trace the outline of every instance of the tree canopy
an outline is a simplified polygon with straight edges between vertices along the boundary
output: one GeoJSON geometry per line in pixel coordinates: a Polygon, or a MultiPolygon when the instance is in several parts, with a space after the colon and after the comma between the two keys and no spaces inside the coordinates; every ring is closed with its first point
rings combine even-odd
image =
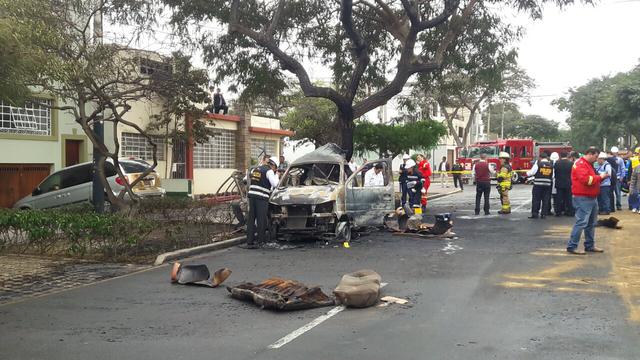
{"type": "MultiPolygon", "coordinates": [[[[354,120],[381,105],[400,92],[409,78],[415,74],[432,72],[439,69],[459,35],[468,31],[468,22],[485,21],[491,5],[498,1],[467,0],[413,1],[349,0],[334,1],[314,0],[297,1],[223,0],[201,1],[177,0],[162,0],[172,11],[171,20],[176,30],[203,47],[206,62],[216,69],[216,81],[230,80],[243,87],[262,89],[281,86],[286,80],[285,71],[295,76],[305,96],[325,98],[336,104],[336,118],[340,131],[342,147],[348,151],[348,158],[353,148],[354,120]],[[310,62],[314,62],[331,72],[332,86],[319,86],[312,83],[310,62]],[[228,33],[223,35],[205,29],[212,24],[228,25],[228,33]],[[193,23],[198,24],[201,36],[194,40],[193,23]]],[[[538,18],[544,3],[554,3],[562,6],[570,4],[575,0],[512,0],[507,4],[538,18]]],[[[459,51],[464,51],[463,46],[458,46],[459,51]]]]}
{"type": "Polygon", "coordinates": [[[634,137],[636,144],[640,142],[640,65],[630,71],[591,80],[585,85],[569,90],[569,96],[554,101],[558,108],[569,112],[570,116],[567,122],[571,129],[571,136],[574,146],[586,147],[588,146],[602,144],[604,138],[608,139],[608,143],[615,144],[620,137],[634,137]]]}
{"type": "Polygon", "coordinates": [[[501,128],[502,124],[503,108],[504,110],[504,138],[525,138],[530,137],[536,140],[543,141],[564,141],[569,140],[566,133],[561,131],[559,123],[545,118],[539,115],[532,114],[526,115],[522,113],[516,104],[508,102],[490,105],[484,115],[483,121],[490,126],[489,132],[500,135],[503,129],[501,128]],[[489,115],[491,120],[489,124],[489,115]]]}
{"type": "Polygon", "coordinates": [[[446,134],[446,128],[440,122],[429,120],[423,120],[404,124],[387,124],[364,122],[357,122],[354,142],[355,146],[355,153],[362,154],[369,152],[375,152],[381,157],[388,157],[393,158],[398,155],[403,153],[407,153],[411,150],[427,150],[436,146],[440,138],[446,134]]]}

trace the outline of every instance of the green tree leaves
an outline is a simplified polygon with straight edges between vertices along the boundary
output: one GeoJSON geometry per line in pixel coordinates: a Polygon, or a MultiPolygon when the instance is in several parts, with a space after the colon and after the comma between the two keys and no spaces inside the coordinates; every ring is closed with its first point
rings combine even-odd
{"type": "Polygon", "coordinates": [[[376,152],[382,157],[390,157],[392,158],[401,153],[407,153],[411,150],[427,150],[437,145],[439,139],[446,134],[446,129],[441,123],[430,120],[422,120],[401,125],[360,122],[356,122],[355,140],[355,152],[361,154],[368,152],[376,152]]]}

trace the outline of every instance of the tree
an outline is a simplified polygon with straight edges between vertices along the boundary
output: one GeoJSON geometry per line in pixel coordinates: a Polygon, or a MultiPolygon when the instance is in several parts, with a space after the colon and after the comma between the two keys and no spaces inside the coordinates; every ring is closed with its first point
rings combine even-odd
{"type": "Polygon", "coordinates": [[[483,119],[485,123],[488,123],[488,117],[491,117],[490,128],[490,132],[500,135],[504,131],[504,138],[531,138],[541,141],[559,141],[567,139],[566,134],[561,133],[559,123],[534,114],[526,115],[520,112],[519,108],[516,104],[508,102],[504,102],[490,105],[485,113],[483,119]],[[503,108],[504,110],[504,129],[502,128],[502,124],[503,108]]]}
{"type": "Polygon", "coordinates": [[[47,54],[51,67],[35,75],[26,85],[32,89],[55,96],[60,103],[50,108],[69,113],[81,127],[101,157],[96,168],[109,201],[114,208],[122,207],[126,192],[133,199],[137,198],[131,189],[157,166],[156,145],[147,132],[135,123],[126,119],[126,115],[131,109],[133,103],[146,100],[168,100],[169,112],[176,116],[195,109],[187,102],[202,99],[203,90],[200,83],[205,79],[191,71],[186,58],[177,54],[172,58],[155,57],[148,52],[132,49],[124,45],[108,44],[99,41],[102,18],[124,25],[136,24],[135,29],[130,32],[129,42],[138,37],[151,26],[155,19],[155,9],[152,2],[136,0],[70,0],[53,2],[46,0],[26,0],[20,1],[0,0],[0,9],[7,20],[49,34],[44,41],[33,42],[33,46],[47,54]],[[124,181],[126,190],[115,196],[106,178],[104,168],[107,157],[112,160],[120,178],[125,179],[118,165],[119,149],[117,130],[120,124],[129,126],[144,136],[153,149],[153,166],[130,184],[124,181]],[[112,124],[115,149],[110,149],[97,135],[93,127],[100,121],[112,124]]]}
{"type": "MultiPolygon", "coordinates": [[[[412,1],[352,0],[331,1],[319,0],[292,1],[226,0],[199,1],[181,0],[163,0],[173,11],[171,21],[176,29],[189,37],[193,36],[192,24],[214,21],[228,26],[228,34],[220,36],[206,32],[194,42],[202,45],[207,63],[217,68],[216,81],[229,78],[245,87],[263,88],[272,82],[284,82],[284,70],[295,75],[305,96],[329,99],[336,105],[336,117],[340,132],[342,146],[350,158],[353,148],[354,120],[385,103],[400,92],[409,78],[415,74],[433,72],[440,68],[451,45],[461,33],[467,31],[466,24],[472,16],[482,20],[488,12],[486,5],[492,2],[479,0],[412,1]],[[315,58],[331,72],[333,83],[331,87],[314,85],[310,77],[310,68],[305,66],[304,56],[315,58]]],[[[537,17],[543,3],[552,2],[562,5],[571,4],[574,0],[515,0],[508,3],[537,17]]]]}
{"type": "Polygon", "coordinates": [[[295,129],[295,135],[291,138],[294,140],[301,140],[303,143],[308,142],[312,143],[317,147],[329,143],[339,141],[339,136],[338,129],[335,118],[335,106],[331,101],[321,98],[307,98],[299,95],[294,98],[292,105],[292,109],[286,115],[283,120],[283,124],[286,128],[295,129]]]}
{"type": "Polygon", "coordinates": [[[590,80],[587,84],[574,89],[570,89],[568,97],[556,99],[554,103],[561,110],[570,112],[570,116],[567,122],[571,129],[572,142],[574,146],[585,147],[602,144],[604,138],[609,139],[611,143],[615,143],[618,138],[631,136],[635,137],[636,142],[640,142],[640,94],[640,66],[628,72],[620,73],[612,77],[607,76],[590,80]]]}
{"type": "Polygon", "coordinates": [[[440,138],[446,134],[446,129],[441,123],[430,120],[425,120],[403,124],[376,124],[363,121],[356,123],[356,129],[354,141],[354,149],[356,153],[361,154],[369,152],[376,152],[381,158],[384,157],[394,158],[401,153],[407,153],[411,150],[427,150],[435,146],[440,138]]]}

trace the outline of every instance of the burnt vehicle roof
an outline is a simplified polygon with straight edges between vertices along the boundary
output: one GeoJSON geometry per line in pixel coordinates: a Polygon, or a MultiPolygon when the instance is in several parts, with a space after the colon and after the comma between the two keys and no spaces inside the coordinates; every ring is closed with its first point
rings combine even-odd
{"type": "Polygon", "coordinates": [[[345,156],[346,152],[337,145],[333,143],[329,143],[318,148],[312,152],[309,153],[302,156],[291,163],[291,166],[302,164],[315,163],[321,162],[328,163],[326,162],[335,163],[342,163],[346,162],[345,156]]]}

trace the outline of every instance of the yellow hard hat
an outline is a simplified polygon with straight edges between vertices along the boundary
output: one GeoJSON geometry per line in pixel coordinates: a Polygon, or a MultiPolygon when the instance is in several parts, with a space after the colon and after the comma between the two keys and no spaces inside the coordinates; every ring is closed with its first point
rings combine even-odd
{"type": "Polygon", "coordinates": [[[635,148],[635,153],[640,153],[640,147],[636,147],[638,148],[635,148]]]}
{"type": "Polygon", "coordinates": [[[505,152],[500,152],[499,154],[499,158],[511,159],[510,158],[510,157],[509,153],[505,152]]]}

